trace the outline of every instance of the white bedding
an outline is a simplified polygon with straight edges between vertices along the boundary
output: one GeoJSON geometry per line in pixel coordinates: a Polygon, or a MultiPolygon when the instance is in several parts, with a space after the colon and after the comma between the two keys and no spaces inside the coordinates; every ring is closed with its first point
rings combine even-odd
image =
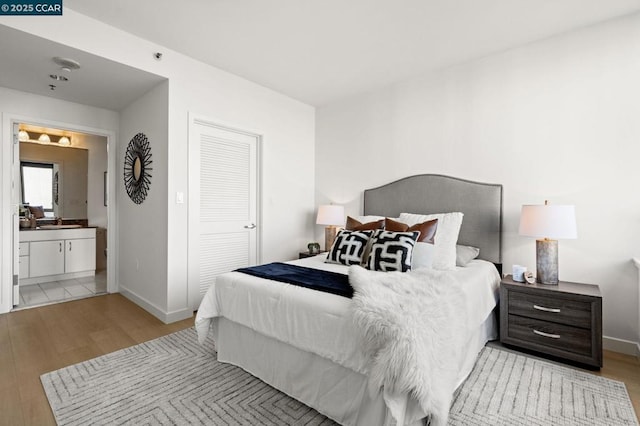
{"type": "MultiPolygon", "coordinates": [[[[196,329],[201,340],[207,335],[212,318],[223,317],[304,351],[316,354],[362,374],[367,374],[366,358],[358,344],[355,330],[350,318],[349,307],[352,299],[274,281],[267,280],[236,272],[220,275],[207,292],[196,315],[196,329]]],[[[466,296],[461,303],[460,310],[467,310],[467,329],[470,335],[484,322],[496,305],[499,276],[493,264],[480,260],[474,260],[463,268],[458,267],[450,274],[461,283],[466,296]]],[[[349,268],[342,265],[324,264],[325,254],[288,263],[347,274],[349,268]]]]}

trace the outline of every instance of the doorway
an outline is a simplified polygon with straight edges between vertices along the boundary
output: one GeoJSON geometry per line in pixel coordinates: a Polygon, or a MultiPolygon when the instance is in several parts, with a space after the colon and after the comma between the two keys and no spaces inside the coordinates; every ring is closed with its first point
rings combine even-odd
{"type": "Polygon", "coordinates": [[[109,145],[115,143],[115,136],[108,132],[60,123],[41,123],[36,120],[14,119],[12,125],[14,136],[12,178],[12,203],[15,207],[13,250],[14,261],[13,310],[78,299],[114,291],[113,272],[115,265],[108,255],[107,246],[113,227],[114,207],[108,205],[108,188],[115,185],[106,178],[116,174],[107,172],[115,166],[109,152],[109,145]]]}
{"type": "Polygon", "coordinates": [[[189,250],[188,298],[190,307],[196,309],[205,293],[218,275],[242,267],[254,265],[259,262],[260,208],[259,166],[261,135],[218,124],[211,121],[190,116],[189,121],[189,250]]]}

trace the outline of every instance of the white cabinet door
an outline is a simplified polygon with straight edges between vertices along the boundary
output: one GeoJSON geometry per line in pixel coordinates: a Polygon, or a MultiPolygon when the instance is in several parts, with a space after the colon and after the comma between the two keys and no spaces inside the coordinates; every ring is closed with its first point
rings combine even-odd
{"type": "Polygon", "coordinates": [[[19,242],[19,278],[21,279],[25,278],[29,278],[29,242],[19,242]]]}
{"type": "Polygon", "coordinates": [[[19,278],[21,279],[25,278],[29,278],[29,256],[20,256],[19,259],[19,278]]]}
{"type": "Polygon", "coordinates": [[[54,240],[50,241],[36,241],[30,243],[30,253],[29,278],[51,275],[55,275],[64,273],[64,260],[65,256],[64,249],[64,240],[54,240]]]}
{"type": "Polygon", "coordinates": [[[94,237],[90,239],[81,239],[65,240],[65,249],[64,272],[67,273],[95,270],[96,254],[96,241],[94,237]]]}

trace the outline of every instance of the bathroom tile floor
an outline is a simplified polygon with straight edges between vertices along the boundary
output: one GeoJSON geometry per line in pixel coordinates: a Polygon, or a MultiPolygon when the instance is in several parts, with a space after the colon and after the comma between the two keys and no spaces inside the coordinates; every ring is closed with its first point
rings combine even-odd
{"type": "Polygon", "coordinates": [[[28,285],[20,285],[20,304],[13,309],[16,310],[49,304],[89,297],[106,293],[107,284],[106,275],[106,271],[98,271],[94,277],[87,277],[28,285]]]}

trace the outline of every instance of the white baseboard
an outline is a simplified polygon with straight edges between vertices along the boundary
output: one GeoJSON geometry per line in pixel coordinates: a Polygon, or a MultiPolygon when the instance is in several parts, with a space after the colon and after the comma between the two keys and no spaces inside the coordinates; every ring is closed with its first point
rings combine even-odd
{"type": "Polygon", "coordinates": [[[629,355],[634,356],[640,356],[640,342],[635,342],[616,338],[605,336],[603,336],[603,347],[604,349],[629,355]]]}
{"type": "Polygon", "coordinates": [[[185,319],[190,318],[194,316],[194,309],[184,308],[186,309],[181,309],[176,311],[172,311],[167,313],[164,322],[167,324],[179,321],[185,319]]]}
{"type": "Polygon", "coordinates": [[[176,311],[166,312],[148,300],[123,286],[120,284],[120,293],[127,298],[153,315],[161,321],[167,324],[182,320],[193,316],[193,311],[187,308],[176,311]]]}

